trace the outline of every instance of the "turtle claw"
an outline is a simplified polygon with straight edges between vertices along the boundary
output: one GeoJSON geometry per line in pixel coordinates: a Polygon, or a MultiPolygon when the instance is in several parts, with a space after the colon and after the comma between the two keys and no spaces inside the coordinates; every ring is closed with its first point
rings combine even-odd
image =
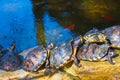
{"type": "Polygon", "coordinates": [[[115,64],[115,60],[114,62],[111,57],[107,56],[108,61],[112,64],[115,64]]]}

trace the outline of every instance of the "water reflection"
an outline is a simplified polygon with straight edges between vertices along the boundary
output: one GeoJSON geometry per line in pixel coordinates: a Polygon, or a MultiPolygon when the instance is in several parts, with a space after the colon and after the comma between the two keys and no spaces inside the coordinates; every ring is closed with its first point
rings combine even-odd
{"type": "Polygon", "coordinates": [[[34,16],[32,10],[32,5],[30,1],[28,0],[0,0],[0,45],[5,46],[3,47],[8,48],[12,42],[16,42],[16,47],[17,45],[16,51],[18,52],[34,46],[37,45],[36,33],[34,25],[34,16]]]}
{"type": "Polygon", "coordinates": [[[71,39],[72,38],[74,34],[69,30],[62,27],[58,22],[56,18],[50,16],[49,14],[50,13],[46,11],[45,13],[44,11],[43,20],[42,18],[44,26],[44,30],[46,42],[48,45],[50,41],[52,41],[56,44],[59,44],[65,42],[67,40],[71,39]]]}

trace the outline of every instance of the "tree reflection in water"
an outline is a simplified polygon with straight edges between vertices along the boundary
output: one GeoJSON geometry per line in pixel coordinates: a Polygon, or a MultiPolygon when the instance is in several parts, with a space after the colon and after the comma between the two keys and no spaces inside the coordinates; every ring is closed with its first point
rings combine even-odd
{"type": "Polygon", "coordinates": [[[74,34],[69,30],[62,27],[58,22],[56,18],[50,16],[48,11],[44,12],[44,13],[42,21],[43,20],[44,27],[44,31],[47,45],[48,43],[49,45],[50,41],[52,41],[56,44],[59,44],[65,42],[67,40],[71,39],[72,38],[74,34]]]}

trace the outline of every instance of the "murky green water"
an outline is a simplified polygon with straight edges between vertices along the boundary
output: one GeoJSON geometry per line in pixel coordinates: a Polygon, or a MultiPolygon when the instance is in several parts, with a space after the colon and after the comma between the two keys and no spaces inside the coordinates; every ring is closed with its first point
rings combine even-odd
{"type": "Polygon", "coordinates": [[[75,0],[77,1],[71,0],[56,0],[58,1],[50,0],[44,0],[40,1],[38,0],[34,0],[33,3],[34,7],[34,11],[36,18],[37,19],[41,19],[43,15],[44,11],[49,11],[50,15],[53,17],[57,18],[58,22],[63,26],[66,27],[72,24],[76,24],[75,25],[74,29],[72,29],[72,32],[76,33],[77,35],[82,34],[82,35],[88,31],[88,30],[93,28],[94,27],[100,29],[104,29],[105,27],[109,27],[113,25],[119,25],[120,23],[120,15],[119,17],[120,12],[119,10],[120,4],[119,6],[120,1],[118,0],[99,0],[101,1],[95,0],[75,0]]]}
{"type": "Polygon", "coordinates": [[[39,44],[47,44],[52,41],[56,44],[59,44],[77,35],[83,35],[89,30],[93,28],[103,29],[114,25],[119,25],[120,23],[120,15],[119,17],[120,12],[119,8],[120,6],[120,2],[119,0],[113,1],[115,0],[99,0],[101,1],[95,0],[75,0],[77,1],[71,0],[56,0],[58,1],[52,0],[23,0],[19,1],[13,0],[3,0],[1,1],[0,2],[1,6],[0,7],[0,25],[1,23],[0,30],[1,30],[0,37],[0,43],[3,47],[7,48],[12,44],[10,43],[15,42],[17,47],[16,46],[16,51],[19,52],[24,50],[35,46],[39,44]]]}

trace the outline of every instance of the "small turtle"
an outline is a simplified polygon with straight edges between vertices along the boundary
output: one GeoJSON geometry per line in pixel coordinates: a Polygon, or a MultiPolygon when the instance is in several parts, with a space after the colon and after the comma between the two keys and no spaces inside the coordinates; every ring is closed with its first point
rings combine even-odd
{"type": "Polygon", "coordinates": [[[81,46],[78,51],[77,54],[77,58],[81,60],[95,61],[103,61],[107,60],[112,64],[114,64],[114,62],[111,58],[112,55],[113,57],[114,51],[110,49],[108,44],[99,44],[99,45],[95,43],[93,43],[91,44],[87,47],[85,46],[86,44],[81,45],[81,46]]]}
{"type": "MultiPolygon", "coordinates": [[[[74,62],[76,66],[80,67],[81,65],[80,64],[80,60],[77,59],[76,54],[78,47],[81,42],[81,36],[79,36],[69,41],[64,42],[64,43],[54,47],[54,48],[50,50],[51,55],[50,56],[50,68],[46,69],[45,74],[46,75],[50,74],[51,73],[55,73],[53,72],[57,71],[65,66],[67,66],[67,65],[72,63],[70,62],[74,62]]],[[[69,67],[71,66],[70,64],[69,67]]]]}
{"type": "Polygon", "coordinates": [[[43,68],[48,67],[50,62],[49,61],[50,54],[50,50],[53,46],[53,43],[49,44],[47,48],[46,48],[42,46],[37,46],[31,49],[30,50],[24,60],[23,65],[24,66],[22,66],[25,71],[27,71],[31,72],[36,73],[40,70],[45,69],[43,68]]]}
{"type": "Polygon", "coordinates": [[[120,25],[116,25],[118,26],[114,26],[107,28],[103,30],[102,29],[102,33],[103,33],[107,36],[111,43],[111,47],[113,48],[120,49],[120,25]]]}
{"type": "Polygon", "coordinates": [[[101,43],[110,44],[110,43],[106,35],[98,30],[98,29],[95,28],[91,30],[86,33],[83,37],[83,42],[87,45],[85,46],[89,46],[90,43],[101,43]]]}
{"type": "Polygon", "coordinates": [[[0,64],[0,69],[2,69],[8,71],[12,71],[16,70],[19,66],[21,62],[21,61],[20,57],[16,54],[14,53],[15,45],[14,43],[13,43],[10,48],[6,50],[6,52],[2,58],[2,60],[0,62],[1,66],[0,64]]]}

